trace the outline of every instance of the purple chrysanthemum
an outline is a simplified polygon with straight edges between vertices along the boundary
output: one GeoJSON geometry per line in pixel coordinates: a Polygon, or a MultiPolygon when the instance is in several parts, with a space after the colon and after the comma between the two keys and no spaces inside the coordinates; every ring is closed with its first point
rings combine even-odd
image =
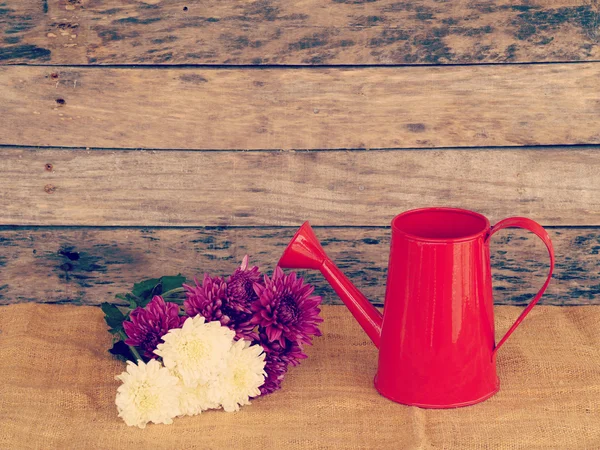
{"type": "Polygon", "coordinates": [[[264,327],[265,333],[270,342],[278,341],[284,347],[286,338],[293,342],[310,344],[313,336],[321,336],[317,324],[323,320],[319,317],[321,297],[317,296],[310,296],[315,289],[309,285],[304,284],[302,278],[298,278],[294,272],[288,275],[284,274],[280,267],[276,267],[272,279],[267,276],[264,277],[264,285],[255,284],[254,289],[258,296],[258,301],[252,303],[253,314],[252,323],[264,327]]]}
{"type": "Polygon", "coordinates": [[[186,292],[186,299],[184,302],[184,309],[189,316],[193,317],[199,314],[203,316],[208,322],[213,321],[220,321],[223,315],[221,309],[222,305],[226,300],[226,285],[225,280],[221,277],[212,277],[208,274],[205,274],[201,285],[195,277],[195,286],[184,284],[183,286],[186,292]]]}
{"type": "Polygon", "coordinates": [[[300,364],[300,360],[307,358],[302,349],[301,345],[296,342],[293,342],[286,339],[284,346],[280,345],[279,341],[270,342],[264,331],[260,336],[258,343],[262,346],[266,354],[265,363],[265,371],[267,375],[264,383],[260,388],[262,396],[273,392],[281,388],[281,384],[290,364],[294,366],[300,364]]]}
{"type": "Polygon", "coordinates": [[[253,287],[255,283],[262,283],[262,276],[257,266],[248,268],[248,254],[243,259],[241,266],[227,279],[226,300],[222,307],[223,314],[229,318],[234,325],[237,338],[243,337],[250,340],[257,339],[258,335],[254,331],[255,325],[251,321],[253,313],[251,307],[252,303],[256,301],[258,297],[253,287]]]}
{"type": "Polygon", "coordinates": [[[247,306],[244,306],[243,299],[237,299],[233,302],[230,301],[228,295],[228,283],[221,277],[211,277],[207,274],[205,274],[202,285],[195,278],[195,286],[188,285],[184,284],[187,299],[184,302],[184,308],[187,314],[191,317],[201,314],[208,321],[219,321],[222,325],[226,326],[236,332],[236,339],[244,338],[250,340],[254,339],[258,336],[254,332],[255,325],[251,321],[252,316],[251,311],[247,306]]]}
{"type": "Polygon", "coordinates": [[[265,381],[259,388],[262,395],[267,395],[281,388],[281,384],[288,368],[287,364],[280,359],[276,355],[267,353],[265,360],[265,369],[266,374],[265,381]]]}
{"type": "Polygon", "coordinates": [[[260,388],[262,396],[268,394],[280,389],[284,376],[288,369],[288,365],[296,366],[300,364],[300,360],[307,357],[299,343],[290,341],[285,338],[284,343],[286,345],[281,345],[278,340],[271,342],[263,329],[256,343],[262,346],[266,354],[266,358],[265,371],[267,375],[264,383],[260,388]]]}
{"type": "Polygon", "coordinates": [[[286,364],[290,364],[293,366],[299,365],[301,359],[306,359],[307,355],[303,352],[302,344],[285,339],[282,345],[279,340],[271,341],[263,330],[261,330],[258,343],[263,347],[267,355],[275,356],[280,360],[286,364]]]}
{"type": "Polygon", "coordinates": [[[187,317],[183,317],[179,316],[179,307],[176,303],[165,302],[161,296],[154,296],[152,300],[143,308],[139,307],[130,312],[129,321],[124,321],[123,326],[128,338],[124,341],[128,345],[138,347],[142,352],[144,357],[153,359],[158,357],[154,353],[158,344],[162,342],[162,337],[171,329],[176,328],[180,328],[187,317]]]}
{"type": "Polygon", "coordinates": [[[238,313],[252,314],[251,305],[258,297],[253,287],[255,283],[262,284],[262,276],[259,271],[258,267],[254,266],[248,270],[248,254],[243,258],[241,266],[227,279],[227,308],[238,313]]]}

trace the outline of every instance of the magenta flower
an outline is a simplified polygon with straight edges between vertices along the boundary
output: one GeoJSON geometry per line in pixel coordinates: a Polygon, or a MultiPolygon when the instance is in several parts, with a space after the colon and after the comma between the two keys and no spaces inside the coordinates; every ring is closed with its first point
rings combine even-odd
{"type": "Polygon", "coordinates": [[[257,336],[254,330],[255,326],[251,321],[252,316],[251,311],[241,298],[237,298],[231,302],[227,294],[228,290],[228,285],[222,277],[211,277],[206,273],[201,286],[195,278],[195,286],[183,284],[186,291],[186,299],[184,302],[184,309],[189,316],[193,317],[199,314],[203,316],[208,321],[219,321],[222,325],[226,326],[236,332],[236,339],[244,338],[250,340],[254,340],[257,336]]]}
{"type": "Polygon", "coordinates": [[[160,296],[154,296],[152,300],[143,308],[139,307],[130,312],[129,321],[124,321],[123,326],[128,338],[124,341],[128,345],[138,347],[142,352],[144,357],[151,359],[158,358],[154,353],[158,344],[162,342],[162,337],[171,329],[180,328],[187,317],[183,317],[179,316],[179,308],[177,304],[163,301],[165,300],[160,296]]]}
{"type": "Polygon", "coordinates": [[[285,339],[283,345],[278,340],[270,342],[268,336],[263,332],[260,333],[258,342],[263,348],[266,354],[276,357],[287,365],[288,364],[295,366],[299,365],[301,359],[306,359],[307,355],[303,352],[302,344],[285,339]]]}
{"type": "Polygon", "coordinates": [[[270,342],[278,341],[280,345],[284,347],[286,338],[293,342],[310,344],[313,336],[321,336],[317,324],[323,321],[319,316],[321,297],[317,296],[310,296],[315,289],[309,285],[304,284],[302,278],[297,278],[294,272],[285,276],[280,267],[277,267],[271,279],[267,276],[264,277],[264,285],[255,284],[254,289],[258,296],[258,301],[252,303],[253,318],[251,322],[264,328],[265,334],[270,342]]]}
{"type": "Polygon", "coordinates": [[[241,266],[227,279],[227,308],[238,313],[252,314],[251,305],[258,297],[253,287],[255,283],[262,284],[262,276],[257,266],[248,269],[248,254],[243,259],[241,266]]]}
{"type": "Polygon", "coordinates": [[[195,286],[184,284],[183,286],[186,292],[186,299],[184,302],[184,308],[189,317],[193,317],[199,314],[203,316],[208,321],[220,321],[223,315],[221,308],[226,299],[226,283],[222,277],[212,277],[208,274],[204,274],[203,284],[199,284],[195,277],[195,286]]]}
{"type": "Polygon", "coordinates": [[[265,378],[265,382],[259,388],[261,395],[266,395],[280,389],[283,380],[288,368],[287,364],[279,359],[276,355],[267,353],[265,359],[266,363],[264,369],[267,375],[265,378]]]}
{"type": "Polygon", "coordinates": [[[266,375],[264,384],[260,388],[262,396],[273,392],[281,388],[281,383],[287,370],[289,364],[295,366],[299,364],[301,359],[307,358],[302,349],[301,344],[287,340],[283,346],[277,341],[271,342],[263,330],[259,336],[259,340],[255,342],[262,346],[266,354],[266,362],[265,369],[266,375]]]}

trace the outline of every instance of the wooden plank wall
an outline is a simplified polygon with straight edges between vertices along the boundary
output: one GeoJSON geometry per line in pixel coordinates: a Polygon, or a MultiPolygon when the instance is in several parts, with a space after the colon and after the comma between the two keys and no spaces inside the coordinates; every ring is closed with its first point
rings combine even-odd
{"type": "MultiPolygon", "coordinates": [[[[548,227],[557,251],[557,270],[543,303],[565,305],[600,303],[600,6],[597,0],[474,1],[314,0],[212,0],[123,2],[114,0],[2,0],[0,10],[0,303],[33,302],[100,304],[141,278],[181,272],[192,277],[207,270],[230,272],[247,252],[262,268],[272,269],[296,227],[308,219],[313,223],[328,252],[377,305],[383,300],[391,217],[408,208],[438,205],[464,207],[484,213],[493,222],[512,215],[528,216],[548,227]]],[[[548,266],[544,246],[526,232],[511,230],[493,236],[492,248],[496,303],[525,305],[541,284],[548,266]]],[[[339,301],[317,273],[305,274],[330,304],[339,301]]]]}

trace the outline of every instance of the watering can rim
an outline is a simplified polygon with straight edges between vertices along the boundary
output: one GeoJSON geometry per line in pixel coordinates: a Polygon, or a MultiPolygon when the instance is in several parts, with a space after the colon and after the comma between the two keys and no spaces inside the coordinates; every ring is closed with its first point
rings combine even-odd
{"type": "Polygon", "coordinates": [[[405,211],[395,216],[391,222],[391,227],[394,233],[398,234],[409,240],[432,244],[452,244],[462,242],[466,242],[475,240],[481,237],[488,238],[491,227],[489,219],[482,214],[467,209],[450,207],[443,207],[437,206],[435,207],[424,207],[405,211]],[[408,216],[415,214],[437,212],[453,212],[471,216],[480,219],[484,225],[478,232],[464,236],[448,238],[432,238],[415,235],[402,229],[398,224],[399,220],[408,216]]]}

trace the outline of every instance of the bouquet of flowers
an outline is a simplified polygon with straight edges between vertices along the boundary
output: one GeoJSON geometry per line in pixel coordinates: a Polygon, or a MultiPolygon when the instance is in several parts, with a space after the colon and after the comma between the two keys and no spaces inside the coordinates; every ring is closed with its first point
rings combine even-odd
{"type": "Polygon", "coordinates": [[[146,280],[135,284],[131,293],[116,296],[129,304],[128,310],[108,303],[102,303],[106,321],[116,339],[110,353],[128,362],[127,370],[116,377],[122,384],[117,391],[116,402],[119,415],[129,425],[144,428],[148,422],[169,424],[177,416],[198,414],[204,410],[222,408],[230,413],[249,403],[250,398],[271,393],[279,389],[289,366],[297,366],[306,356],[302,346],[312,343],[313,336],[321,336],[318,325],[323,320],[319,317],[321,297],[312,295],[314,288],[292,273],[286,275],[278,266],[271,277],[262,274],[257,267],[250,267],[246,255],[240,267],[227,278],[205,274],[202,281],[187,284],[181,275],[146,280]]]}

